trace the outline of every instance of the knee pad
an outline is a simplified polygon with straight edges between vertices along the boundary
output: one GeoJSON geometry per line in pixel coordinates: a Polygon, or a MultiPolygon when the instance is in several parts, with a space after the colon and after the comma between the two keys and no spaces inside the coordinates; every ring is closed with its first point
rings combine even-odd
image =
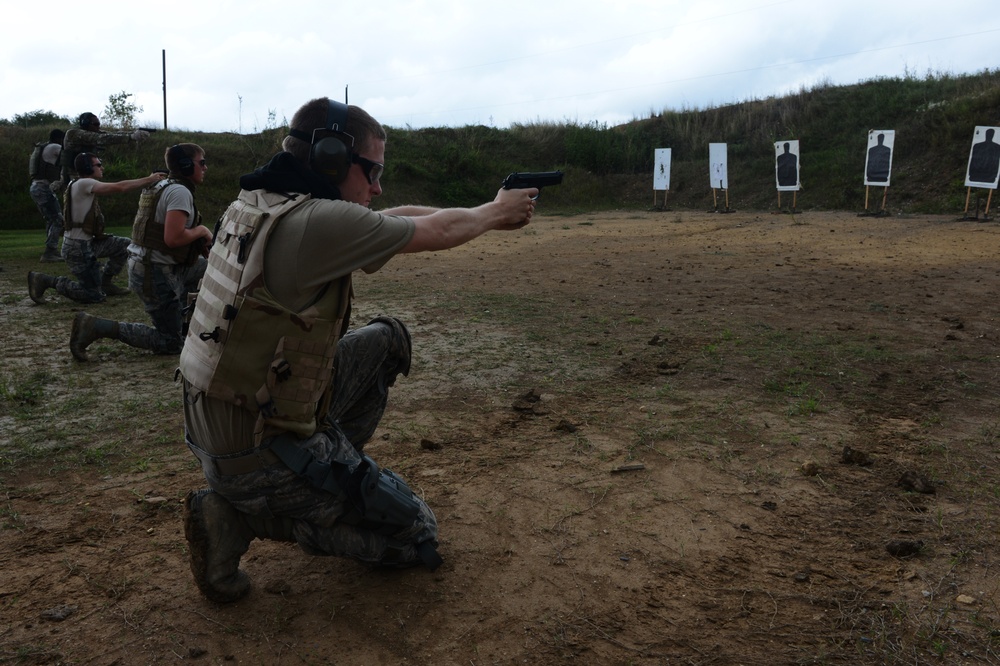
{"type": "MultiPolygon", "coordinates": [[[[362,520],[359,526],[390,537],[401,529],[411,528],[420,517],[421,503],[405,482],[388,469],[380,470],[371,459],[365,456],[355,473],[361,484],[359,489],[364,505],[362,520]]],[[[436,523],[424,523],[420,534],[416,535],[412,542],[417,558],[432,571],[436,570],[443,561],[437,552],[436,523]]],[[[383,561],[387,565],[402,553],[406,544],[396,542],[397,548],[390,547],[383,561]]],[[[390,539],[391,547],[394,541],[390,539]]]]}
{"type": "Polygon", "coordinates": [[[411,528],[420,514],[420,503],[413,492],[403,480],[389,470],[379,468],[370,457],[364,456],[351,478],[351,487],[348,491],[348,496],[353,496],[355,508],[360,514],[357,526],[389,537],[403,529],[411,528]]]}

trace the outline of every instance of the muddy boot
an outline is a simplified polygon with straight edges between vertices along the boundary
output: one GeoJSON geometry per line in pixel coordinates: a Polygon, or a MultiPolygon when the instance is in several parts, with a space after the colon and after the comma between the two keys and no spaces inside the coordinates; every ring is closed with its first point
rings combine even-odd
{"type": "Polygon", "coordinates": [[[70,348],[72,354],[78,361],[87,361],[86,348],[97,339],[104,338],[119,339],[119,322],[95,317],[79,311],[74,318],[71,331],[70,348]]]}
{"type": "Polygon", "coordinates": [[[130,290],[119,287],[112,282],[112,276],[104,275],[102,281],[101,290],[108,296],[122,296],[130,294],[130,290]]]}
{"type": "Polygon", "coordinates": [[[50,288],[54,288],[56,283],[56,278],[43,273],[33,272],[28,272],[28,286],[30,298],[36,303],[41,304],[45,303],[43,296],[44,292],[50,288]]]}
{"type": "Polygon", "coordinates": [[[251,585],[249,578],[239,567],[240,558],[245,554],[254,535],[244,518],[225,498],[211,490],[190,491],[184,501],[184,527],[190,553],[190,566],[197,585],[204,596],[215,603],[230,603],[243,597],[249,592],[251,585]]]}
{"type": "Polygon", "coordinates": [[[59,254],[58,250],[46,248],[40,259],[40,263],[52,263],[63,262],[64,258],[59,254]]]}

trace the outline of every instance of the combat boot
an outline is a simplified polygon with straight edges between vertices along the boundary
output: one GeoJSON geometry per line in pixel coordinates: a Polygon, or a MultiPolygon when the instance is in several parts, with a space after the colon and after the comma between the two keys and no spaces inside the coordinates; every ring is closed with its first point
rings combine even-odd
{"type": "Polygon", "coordinates": [[[74,318],[71,331],[70,348],[73,357],[80,361],[87,361],[86,348],[97,339],[104,338],[119,339],[119,322],[111,320],[98,318],[81,311],[77,313],[74,318]]]}
{"type": "Polygon", "coordinates": [[[249,578],[239,567],[240,558],[246,553],[255,535],[243,517],[226,499],[212,490],[189,491],[184,504],[184,529],[189,548],[191,570],[197,585],[204,596],[215,603],[227,603],[239,600],[249,592],[251,585],[249,578]]]}
{"type": "Polygon", "coordinates": [[[64,258],[61,256],[57,250],[46,248],[46,249],[40,258],[40,263],[51,263],[64,262],[64,258]]]}
{"type": "Polygon", "coordinates": [[[28,272],[28,285],[29,295],[32,300],[40,305],[45,303],[43,296],[44,292],[50,288],[54,288],[56,284],[56,278],[47,274],[35,272],[28,272]]]}
{"type": "Polygon", "coordinates": [[[125,289],[113,284],[112,280],[113,276],[105,274],[102,280],[101,290],[108,296],[123,296],[131,293],[129,289],[125,289]]]}

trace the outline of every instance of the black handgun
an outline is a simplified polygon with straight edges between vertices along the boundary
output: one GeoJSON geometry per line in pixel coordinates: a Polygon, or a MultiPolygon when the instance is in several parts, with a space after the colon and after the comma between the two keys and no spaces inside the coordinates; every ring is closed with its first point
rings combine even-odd
{"type": "Polygon", "coordinates": [[[502,184],[503,189],[516,189],[537,188],[540,190],[545,186],[559,185],[563,182],[563,171],[552,171],[550,172],[515,172],[508,175],[504,180],[502,184]]]}

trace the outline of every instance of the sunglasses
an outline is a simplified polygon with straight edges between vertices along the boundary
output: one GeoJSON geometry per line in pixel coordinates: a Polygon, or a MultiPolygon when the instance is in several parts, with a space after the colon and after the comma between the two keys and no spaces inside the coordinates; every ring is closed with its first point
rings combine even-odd
{"type": "Polygon", "coordinates": [[[352,152],[352,162],[358,164],[362,167],[364,174],[370,185],[376,184],[379,180],[384,170],[384,165],[367,159],[352,152]]]}

